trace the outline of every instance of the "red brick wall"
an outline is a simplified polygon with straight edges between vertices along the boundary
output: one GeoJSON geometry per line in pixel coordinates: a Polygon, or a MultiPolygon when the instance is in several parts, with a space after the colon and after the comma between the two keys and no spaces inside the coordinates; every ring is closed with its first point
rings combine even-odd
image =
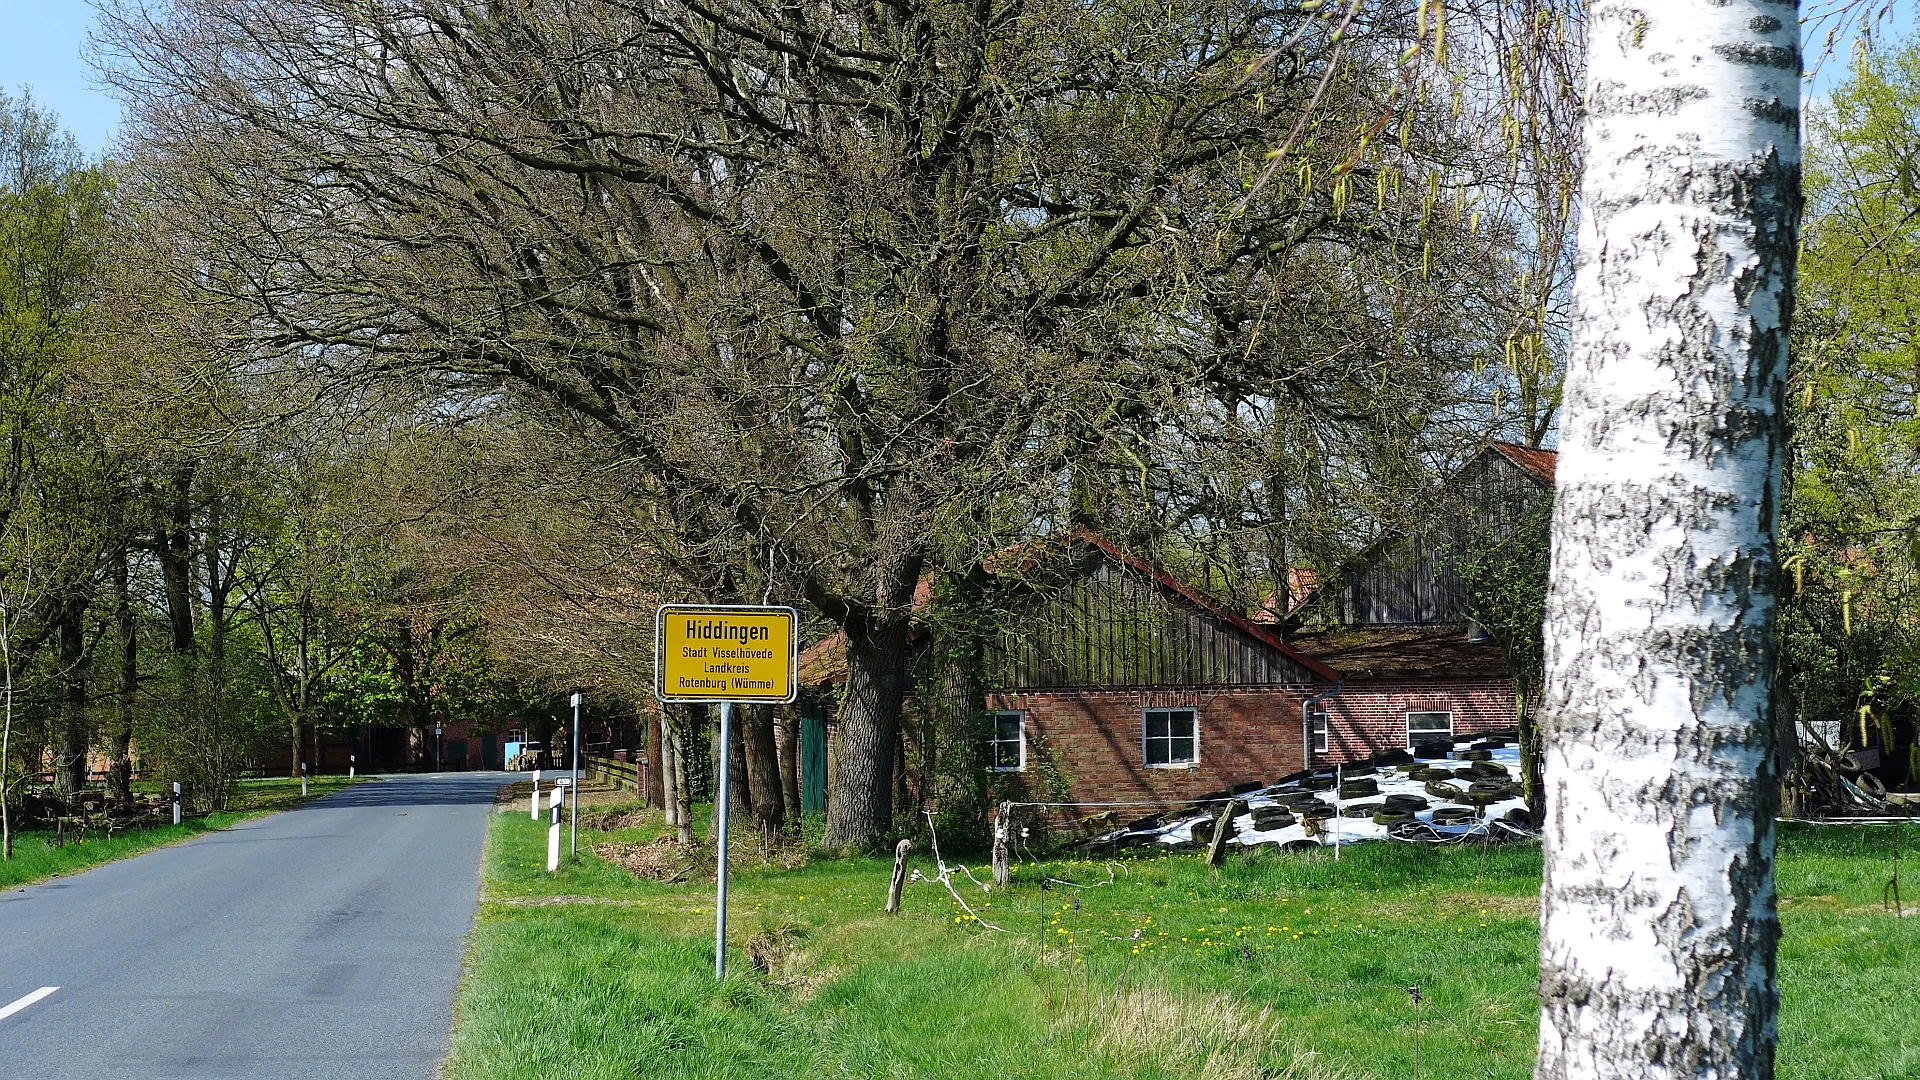
{"type": "Polygon", "coordinates": [[[1315,754],[1315,765],[1352,762],[1382,751],[1407,748],[1407,713],[1411,711],[1451,711],[1454,734],[1461,735],[1513,729],[1517,724],[1515,699],[1510,680],[1500,679],[1347,683],[1338,695],[1323,699],[1330,717],[1328,754],[1315,754]]]}
{"type": "MultiPolygon", "coordinates": [[[[1304,701],[1325,686],[1143,691],[1046,691],[990,696],[989,708],[1021,710],[1027,717],[1028,754],[1026,778],[1033,798],[1051,798],[1040,790],[1042,758],[1062,776],[1070,801],[1172,805],[1243,782],[1271,783],[1305,767],[1302,718],[1304,701]],[[1149,768],[1143,765],[1142,730],[1144,709],[1190,707],[1198,710],[1199,761],[1191,767],[1149,768]]],[[[1314,766],[1358,760],[1380,751],[1405,748],[1407,711],[1450,710],[1456,735],[1514,728],[1515,705],[1510,683],[1505,679],[1440,681],[1348,683],[1337,696],[1325,699],[1330,718],[1329,754],[1314,756],[1314,766]]]]}
{"type": "Polygon", "coordinates": [[[1029,781],[1037,786],[1039,757],[1043,754],[1066,781],[1070,799],[1077,802],[1148,802],[1167,806],[1246,781],[1270,783],[1303,767],[1302,704],[1311,689],[1295,687],[1187,691],[1052,691],[998,696],[989,700],[991,709],[1019,709],[1027,714],[1029,781]],[[1145,708],[1196,708],[1198,719],[1198,762],[1191,767],[1149,768],[1143,765],[1142,728],[1145,708]]]}

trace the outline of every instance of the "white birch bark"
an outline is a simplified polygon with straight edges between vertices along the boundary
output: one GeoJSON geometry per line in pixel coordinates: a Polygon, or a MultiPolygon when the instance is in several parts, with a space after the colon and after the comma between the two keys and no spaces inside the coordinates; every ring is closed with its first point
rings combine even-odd
{"type": "Polygon", "coordinates": [[[1573,339],[1562,418],[1543,713],[1549,810],[1543,890],[1539,1080],[1772,1077],[1776,1027],[1775,956],[1778,928],[1772,880],[1774,789],[1769,698],[1782,397],[1798,210],[1798,26],[1794,4],[1748,0],[1600,0],[1591,6],[1586,167],[1573,339]]]}

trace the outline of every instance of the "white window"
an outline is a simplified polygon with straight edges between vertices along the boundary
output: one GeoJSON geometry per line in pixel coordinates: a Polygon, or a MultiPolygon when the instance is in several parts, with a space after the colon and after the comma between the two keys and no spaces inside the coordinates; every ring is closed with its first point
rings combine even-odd
{"type": "Polygon", "coordinates": [[[1024,770],[1025,758],[1024,713],[1016,711],[1002,711],[989,714],[994,727],[990,737],[988,758],[990,771],[998,772],[1016,772],[1024,770]]]}
{"type": "Polygon", "coordinates": [[[1197,763],[1197,748],[1198,738],[1196,709],[1151,709],[1144,712],[1143,735],[1144,764],[1148,767],[1185,767],[1197,763]]]}
{"type": "Polygon", "coordinates": [[[1311,751],[1318,754],[1326,754],[1329,749],[1329,719],[1327,707],[1322,702],[1312,702],[1307,705],[1306,715],[1311,751]]]}
{"type": "Polygon", "coordinates": [[[1421,743],[1436,740],[1450,740],[1453,734],[1451,713],[1447,711],[1414,711],[1407,714],[1408,746],[1410,750],[1421,743]]]}

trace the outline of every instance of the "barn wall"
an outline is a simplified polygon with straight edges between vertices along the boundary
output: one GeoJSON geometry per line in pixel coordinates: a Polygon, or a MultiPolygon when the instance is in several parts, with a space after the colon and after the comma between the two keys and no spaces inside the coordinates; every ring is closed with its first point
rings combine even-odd
{"type": "Polygon", "coordinates": [[[1066,781],[1070,799],[1077,802],[1149,802],[1169,806],[1246,781],[1271,782],[1303,768],[1302,705],[1313,689],[1298,686],[1174,691],[1050,691],[990,697],[991,709],[1018,709],[1027,713],[1029,775],[1037,773],[1037,757],[1044,753],[1066,781]],[[1198,711],[1199,763],[1185,768],[1147,768],[1143,765],[1142,732],[1144,708],[1193,707],[1198,711]]]}
{"type": "Polygon", "coordinates": [[[1347,625],[1431,625],[1465,623],[1470,616],[1466,588],[1454,569],[1476,540],[1497,540],[1511,532],[1515,523],[1550,494],[1543,483],[1496,452],[1487,451],[1462,469],[1436,504],[1436,522],[1410,536],[1390,540],[1362,564],[1348,571],[1339,595],[1338,618],[1347,625]]]}
{"type": "MultiPolygon", "coordinates": [[[[1306,698],[1325,687],[1298,686],[1156,691],[1043,691],[990,696],[989,709],[1018,709],[1027,715],[1029,785],[1037,791],[1042,754],[1065,782],[1069,800],[1080,803],[1137,802],[1171,806],[1248,781],[1270,784],[1305,767],[1302,718],[1306,698]],[[1148,768],[1143,765],[1142,728],[1145,708],[1192,707],[1197,710],[1200,735],[1199,763],[1188,768],[1148,768]]],[[[1452,711],[1456,735],[1512,730],[1517,723],[1511,681],[1498,678],[1474,680],[1419,680],[1348,683],[1338,696],[1325,699],[1330,717],[1329,753],[1312,758],[1315,767],[1359,760],[1382,751],[1406,748],[1406,712],[1433,709],[1452,711]]]]}
{"type": "Polygon", "coordinates": [[[1356,761],[1384,751],[1407,748],[1406,714],[1411,711],[1440,710],[1452,712],[1455,736],[1513,730],[1517,725],[1516,701],[1511,681],[1505,677],[1468,680],[1417,680],[1346,683],[1339,695],[1325,699],[1330,721],[1328,754],[1316,755],[1315,766],[1356,761]]]}

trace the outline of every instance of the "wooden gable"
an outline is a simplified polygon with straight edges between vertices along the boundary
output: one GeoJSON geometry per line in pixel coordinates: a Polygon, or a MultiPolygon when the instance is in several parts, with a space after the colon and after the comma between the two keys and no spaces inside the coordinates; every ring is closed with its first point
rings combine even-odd
{"type": "Polygon", "coordinates": [[[1345,625],[1457,625],[1469,621],[1468,590],[1455,569],[1477,539],[1498,541],[1513,530],[1515,523],[1551,496],[1552,452],[1498,444],[1476,456],[1448,482],[1432,522],[1416,532],[1388,537],[1341,573],[1334,598],[1336,620],[1345,625]]]}
{"type": "Polygon", "coordinates": [[[1211,686],[1294,685],[1330,681],[1335,673],[1315,660],[1293,651],[1278,639],[1189,588],[1089,537],[1078,558],[1040,579],[1004,617],[1000,635],[988,648],[988,669],[1002,689],[1010,691],[1065,688],[1104,689],[1211,686]]]}

